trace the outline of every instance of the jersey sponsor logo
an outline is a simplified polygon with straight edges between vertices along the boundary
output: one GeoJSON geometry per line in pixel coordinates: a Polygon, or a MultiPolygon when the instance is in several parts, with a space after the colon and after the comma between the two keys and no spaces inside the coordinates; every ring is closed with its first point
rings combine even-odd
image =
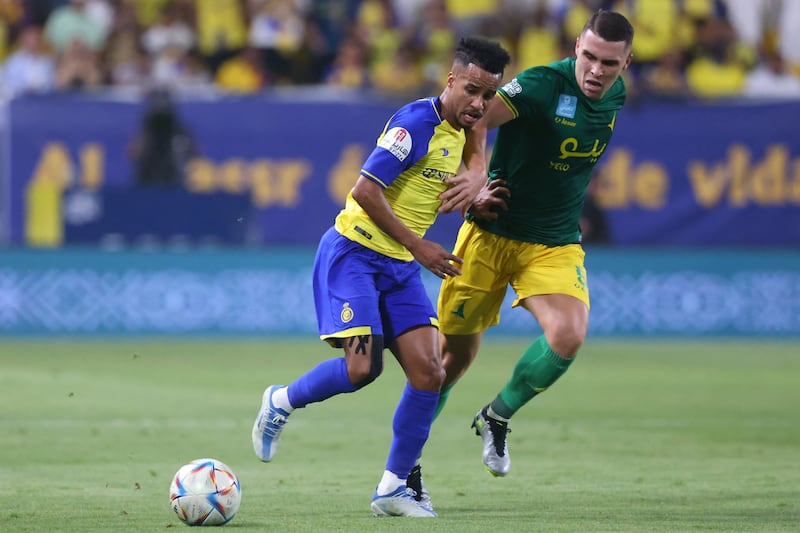
{"type": "Polygon", "coordinates": [[[574,118],[576,113],[578,98],[572,95],[561,94],[559,97],[558,104],[556,110],[556,115],[560,117],[569,118],[574,118]]]}
{"type": "Polygon", "coordinates": [[[387,131],[380,141],[378,146],[387,150],[402,162],[410,153],[412,146],[412,138],[410,132],[404,128],[400,127],[393,127],[387,131]]]}
{"type": "Polygon", "coordinates": [[[354,315],[354,311],[350,306],[349,302],[344,302],[342,310],[340,314],[341,321],[344,323],[348,323],[353,319],[354,315]]]}
{"type": "Polygon", "coordinates": [[[600,147],[600,139],[595,139],[591,150],[583,152],[584,151],[578,151],[579,142],[575,137],[571,137],[563,140],[560,146],[560,159],[565,159],[569,157],[590,158],[590,162],[596,162],[605,150],[607,143],[603,143],[600,147]]]}
{"type": "Polygon", "coordinates": [[[517,78],[513,78],[513,79],[503,86],[503,91],[510,97],[520,94],[522,91],[522,85],[518,82],[517,78]]]}
{"type": "Polygon", "coordinates": [[[453,177],[456,175],[455,173],[436,169],[427,167],[422,170],[421,175],[426,178],[435,178],[441,181],[443,181],[448,178],[453,177]]]}

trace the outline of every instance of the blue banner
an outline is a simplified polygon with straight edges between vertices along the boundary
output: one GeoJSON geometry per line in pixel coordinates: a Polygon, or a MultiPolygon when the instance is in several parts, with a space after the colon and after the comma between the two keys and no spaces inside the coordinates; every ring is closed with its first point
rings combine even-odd
{"type": "MultiPolygon", "coordinates": [[[[800,102],[740,105],[711,105],[689,104],[629,106],[617,118],[614,138],[602,158],[597,200],[608,215],[613,242],[622,245],[671,245],[690,246],[747,245],[800,246],[800,136],[797,132],[800,102]]],[[[177,102],[178,113],[195,139],[198,152],[188,163],[185,187],[188,194],[170,199],[170,214],[178,220],[193,221],[210,213],[190,196],[229,195],[247,198],[247,210],[234,206],[222,213],[223,224],[233,220],[245,229],[228,231],[234,241],[262,245],[314,245],[333,219],[395,105],[376,101],[322,101],[306,98],[247,98],[177,102]]],[[[142,125],[143,103],[77,95],[21,98],[10,102],[7,200],[8,236],[12,243],[51,246],[84,241],[91,232],[80,226],[91,224],[102,233],[108,212],[117,212],[116,226],[106,228],[108,233],[128,235],[152,233],[154,224],[134,199],[103,209],[111,190],[135,191],[130,149],[142,125]]],[[[438,220],[428,236],[446,245],[452,242],[461,217],[447,214],[438,220]]]]}
{"type": "Polygon", "coordinates": [[[717,245],[796,246],[800,244],[800,134],[796,123],[800,116],[800,102],[753,105],[675,105],[664,107],[629,108],[619,117],[610,148],[602,160],[602,177],[597,198],[608,214],[614,241],[621,244],[648,245],[717,245]]]}

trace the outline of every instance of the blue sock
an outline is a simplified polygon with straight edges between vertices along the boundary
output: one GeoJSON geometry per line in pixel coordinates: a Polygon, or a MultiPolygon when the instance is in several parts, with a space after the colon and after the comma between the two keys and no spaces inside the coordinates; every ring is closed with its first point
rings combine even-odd
{"type": "Polygon", "coordinates": [[[297,379],[289,385],[287,391],[289,402],[294,408],[301,408],[310,403],[320,402],[340,393],[349,393],[357,390],[349,380],[345,358],[341,357],[324,361],[297,379]]]}
{"type": "Polygon", "coordinates": [[[429,434],[435,411],[438,403],[439,393],[414,389],[411,385],[407,383],[395,412],[393,423],[393,439],[385,469],[397,475],[401,479],[406,479],[410,471],[414,466],[421,453],[429,434]]]}

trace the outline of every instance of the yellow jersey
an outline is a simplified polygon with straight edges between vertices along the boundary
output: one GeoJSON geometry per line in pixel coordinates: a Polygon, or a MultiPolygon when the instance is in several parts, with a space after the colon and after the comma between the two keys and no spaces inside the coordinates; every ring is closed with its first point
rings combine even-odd
{"type": "MultiPolygon", "coordinates": [[[[442,115],[439,97],[431,97],[412,102],[399,109],[387,122],[377,141],[377,145],[363,165],[360,174],[381,186],[388,203],[397,217],[421,238],[435,221],[441,202],[439,195],[448,188],[445,179],[456,175],[460,167],[465,137],[463,129],[453,127],[442,115]]],[[[335,228],[340,234],[377,252],[400,260],[411,261],[414,257],[405,247],[378,228],[359,204],[353,199],[351,190],[347,197],[345,206],[335,219],[335,228]]]]}

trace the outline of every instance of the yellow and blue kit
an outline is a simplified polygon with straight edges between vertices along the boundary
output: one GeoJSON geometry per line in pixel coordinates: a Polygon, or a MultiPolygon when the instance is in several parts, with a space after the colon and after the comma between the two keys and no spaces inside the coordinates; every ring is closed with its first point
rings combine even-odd
{"type": "MultiPolygon", "coordinates": [[[[408,329],[422,325],[438,325],[436,314],[422,283],[419,265],[407,249],[381,230],[353,198],[351,192],[331,229],[324,235],[317,250],[313,285],[320,337],[336,346],[336,339],[366,334],[383,335],[387,343],[408,329]]],[[[389,119],[377,141],[375,148],[363,165],[360,175],[382,186],[387,201],[396,216],[417,235],[422,237],[435,220],[441,203],[439,196],[447,187],[443,180],[456,174],[460,166],[465,138],[463,130],[455,128],[442,116],[440,99],[435,97],[418,100],[402,107],[389,119]]]]}
{"type": "MultiPolygon", "coordinates": [[[[441,105],[438,98],[426,98],[411,103],[401,108],[389,119],[377,141],[377,145],[362,167],[361,175],[383,186],[387,201],[398,218],[417,235],[422,237],[435,220],[441,201],[438,196],[448,187],[443,180],[456,174],[460,166],[465,138],[463,130],[454,128],[441,114],[441,105]]],[[[411,262],[413,257],[403,246],[380,230],[349,193],[344,208],[336,218],[335,228],[342,235],[384,255],[411,262]]]]}

